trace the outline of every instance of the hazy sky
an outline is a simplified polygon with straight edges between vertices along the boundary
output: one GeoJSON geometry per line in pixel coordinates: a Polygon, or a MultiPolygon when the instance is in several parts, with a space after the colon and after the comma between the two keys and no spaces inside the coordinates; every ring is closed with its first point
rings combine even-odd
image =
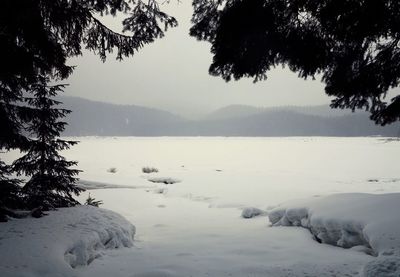
{"type": "MultiPolygon", "coordinates": [[[[225,106],[233,104],[240,104],[258,106],[315,105],[330,103],[330,98],[324,94],[323,84],[318,81],[304,80],[299,78],[287,69],[278,68],[270,71],[268,80],[254,84],[250,78],[227,83],[218,77],[213,77],[208,74],[208,70],[212,57],[208,43],[198,41],[194,38],[189,36],[190,20],[192,9],[189,1],[183,1],[179,4],[173,1],[164,10],[175,16],[179,22],[179,26],[168,31],[165,37],[141,49],[136,55],[121,62],[115,61],[115,54],[111,54],[104,64],[98,57],[86,51],[83,56],[71,59],[69,63],[78,67],[68,81],[70,85],[66,90],[66,95],[83,97],[89,99],[122,104],[131,104],[159,108],[188,116],[195,116],[225,106]]],[[[104,22],[114,30],[118,30],[119,26],[112,20],[105,19],[104,22]]]]}

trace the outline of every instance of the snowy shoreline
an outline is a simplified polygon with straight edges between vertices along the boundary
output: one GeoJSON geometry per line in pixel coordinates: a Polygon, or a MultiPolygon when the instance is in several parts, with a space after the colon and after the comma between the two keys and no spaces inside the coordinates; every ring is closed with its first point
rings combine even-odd
{"type": "MultiPolygon", "coordinates": [[[[9,277],[24,276],[80,276],[84,267],[91,267],[91,263],[113,249],[128,248],[133,246],[133,239],[136,231],[135,227],[119,214],[111,211],[89,206],[79,206],[72,208],[59,209],[40,219],[29,218],[12,220],[0,225],[0,253],[5,254],[0,261],[0,268],[3,276],[9,277]]],[[[284,226],[294,226],[303,227],[310,230],[316,240],[314,244],[320,242],[337,246],[375,257],[367,260],[362,266],[359,276],[368,277],[378,276],[383,277],[400,276],[400,217],[391,211],[400,211],[400,193],[381,194],[377,195],[358,193],[345,193],[300,200],[290,201],[268,212],[268,218],[272,225],[271,230],[284,226]]],[[[186,276],[178,271],[169,275],[165,271],[154,271],[151,276],[186,276]]],[[[132,260],[132,267],[139,266],[136,260],[132,260]]],[[[123,258],[120,253],[115,256],[123,258]]]]}
{"type": "MultiPolygon", "coordinates": [[[[35,221],[43,227],[33,231],[19,227],[10,232],[11,225],[0,224],[0,276],[33,277],[39,276],[60,277],[188,277],[241,277],[245,276],[260,277],[354,277],[363,275],[392,277],[397,264],[397,253],[389,255],[390,246],[380,253],[371,237],[364,236],[365,241],[357,242],[363,229],[370,223],[383,219],[381,215],[374,216],[383,204],[373,202],[364,209],[365,221],[360,217],[349,219],[360,224],[348,229],[355,235],[347,236],[361,245],[353,247],[347,242],[349,249],[318,243],[308,229],[271,225],[266,215],[281,203],[300,203],[292,199],[310,199],[298,208],[309,207],[315,199],[323,199],[322,195],[335,195],[359,192],[382,196],[399,193],[400,187],[398,160],[400,153],[399,141],[388,142],[381,138],[209,138],[122,138],[81,138],[81,143],[64,153],[68,159],[79,161],[81,185],[90,190],[91,196],[105,203],[101,207],[122,215],[126,220],[122,225],[129,229],[132,223],[137,227],[133,248],[122,247],[115,250],[93,247],[94,253],[81,260],[84,265],[72,268],[64,256],[79,243],[81,234],[101,240],[83,225],[77,225],[80,231],[74,231],[60,219],[55,225],[64,226],[57,236],[58,227],[46,223],[50,216],[35,221]],[[170,178],[182,182],[151,183],[148,178],[170,178]],[[142,170],[144,166],[156,167],[159,171],[144,175],[142,170]],[[9,251],[15,260],[7,257],[9,251]],[[12,239],[8,243],[6,238],[12,235],[12,239]]],[[[340,220],[353,213],[360,201],[354,201],[354,207],[343,210],[333,218],[340,220]]],[[[399,222],[397,203],[385,214],[399,222]]],[[[13,161],[20,153],[8,152],[4,161],[13,161]]],[[[88,196],[89,190],[78,198],[83,203],[88,196]]],[[[390,229],[390,222],[383,225],[390,229]]],[[[337,201],[337,206],[345,206],[337,201]]]]}
{"type": "MultiPolygon", "coordinates": [[[[136,230],[134,226],[119,214],[111,211],[89,206],[79,206],[50,212],[47,216],[39,219],[29,218],[12,220],[0,225],[0,252],[3,256],[0,260],[0,268],[3,276],[7,277],[26,276],[80,276],[83,268],[88,267],[95,259],[99,259],[109,251],[113,249],[128,248],[133,246],[133,240],[136,230]]],[[[368,277],[385,277],[400,276],[400,217],[392,211],[400,211],[400,193],[381,194],[377,195],[358,193],[344,193],[287,202],[268,212],[268,218],[272,225],[271,229],[280,228],[276,226],[295,226],[307,228],[314,236],[316,246],[320,242],[337,246],[375,257],[367,260],[362,266],[359,276],[368,277]]],[[[169,275],[164,271],[154,271],[151,276],[183,276],[178,271],[169,275]]],[[[132,267],[140,266],[136,262],[132,259],[132,267]]],[[[116,253],[116,257],[122,258],[121,254],[116,253]]]]}

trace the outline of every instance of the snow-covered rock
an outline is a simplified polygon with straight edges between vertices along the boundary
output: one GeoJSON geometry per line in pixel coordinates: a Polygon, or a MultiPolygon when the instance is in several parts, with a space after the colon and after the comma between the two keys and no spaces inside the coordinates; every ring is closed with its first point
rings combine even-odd
{"type": "Polygon", "coordinates": [[[241,216],[244,218],[249,219],[247,218],[252,218],[258,216],[263,215],[266,213],[262,210],[254,207],[247,207],[243,209],[242,212],[241,216]]]}
{"type": "Polygon", "coordinates": [[[133,240],[135,232],[135,227],[120,215],[108,210],[87,206],[76,206],[78,207],[60,209],[56,211],[51,211],[47,216],[37,219],[29,218],[14,220],[0,224],[0,251],[2,255],[0,261],[0,271],[2,277],[15,276],[74,276],[74,268],[88,265],[95,259],[100,257],[106,250],[133,246],[133,240]]]}
{"type": "Polygon", "coordinates": [[[317,241],[345,248],[352,248],[357,251],[361,251],[378,257],[364,267],[363,275],[368,277],[377,276],[383,277],[400,276],[400,213],[400,193],[384,194],[378,195],[355,193],[339,194],[323,197],[316,197],[311,199],[294,201],[283,204],[269,212],[269,219],[273,226],[300,226],[309,229],[317,241]]]}

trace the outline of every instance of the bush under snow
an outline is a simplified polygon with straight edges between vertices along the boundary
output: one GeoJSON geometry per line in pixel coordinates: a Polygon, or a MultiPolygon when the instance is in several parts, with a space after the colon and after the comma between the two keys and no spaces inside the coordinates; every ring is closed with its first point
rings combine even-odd
{"type": "Polygon", "coordinates": [[[60,209],[56,211],[51,211],[47,216],[37,219],[29,218],[14,220],[0,224],[0,253],[6,253],[0,260],[1,276],[73,276],[73,268],[90,264],[93,260],[101,256],[106,250],[133,246],[133,240],[135,232],[135,227],[120,215],[108,210],[87,206],[76,206],[78,207],[60,209]]]}
{"type": "Polygon", "coordinates": [[[243,209],[242,212],[241,216],[246,219],[251,218],[262,215],[266,214],[265,211],[262,210],[254,207],[247,207],[243,209]]]}
{"type": "Polygon", "coordinates": [[[400,213],[400,193],[375,195],[367,194],[350,193],[348,194],[338,194],[325,197],[318,197],[306,200],[293,201],[282,205],[269,212],[269,220],[275,226],[300,226],[309,229],[317,241],[337,246],[359,250],[378,257],[365,266],[363,272],[365,276],[372,277],[378,276],[383,277],[400,276],[400,213]]]}
{"type": "Polygon", "coordinates": [[[153,173],[157,173],[158,171],[158,169],[154,167],[143,167],[142,170],[143,173],[147,173],[148,174],[153,173]]]}

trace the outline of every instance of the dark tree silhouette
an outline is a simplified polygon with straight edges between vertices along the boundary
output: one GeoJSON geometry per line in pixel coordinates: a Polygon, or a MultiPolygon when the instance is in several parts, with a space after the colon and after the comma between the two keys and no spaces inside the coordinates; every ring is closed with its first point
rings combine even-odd
{"type": "Polygon", "coordinates": [[[64,150],[77,143],[76,141],[67,141],[59,139],[60,133],[64,130],[66,123],[58,120],[72,111],[55,107],[61,103],[52,99],[55,96],[63,89],[64,85],[46,86],[44,82],[36,85],[32,86],[32,97],[26,99],[27,103],[34,108],[33,115],[27,128],[31,135],[37,137],[31,140],[29,149],[25,155],[14,162],[13,166],[16,172],[30,176],[30,180],[23,186],[23,191],[26,196],[26,201],[28,208],[32,209],[40,207],[46,210],[55,208],[72,206],[79,203],[71,195],[78,194],[84,190],[76,186],[77,177],[75,177],[80,171],[76,169],[69,169],[78,163],[73,161],[68,161],[57,152],[64,150]]]}
{"type": "MultiPolygon", "coordinates": [[[[21,133],[23,120],[24,120],[30,116],[30,108],[12,103],[12,101],[15,101],[19,98],[8,94],[3,94],[1,88],[0,90],[0,151],[5,150],[7,151],[11,149],[18,148],[23,151],[27,150],[29,146],[29,140],[21,133]]],[[[10,177],[12,173],[12,168],[0,159],[0,221],[4,221],[7,220],[7,216],[14,216],[12,210],[17,209],[25,208],[22,198],[20,187],[21,181],[10,177]]]]}
{"type": "Polygon", "coordinates": [[[20,181],[16,179],[10,178],[12,171],[11,167],[5,164],[4,162],[0,161],[0,222],[7,220],[7,216],[13,213],[8,209],[16,209],[21,207],[20,181]]]}
{"type": "MultiPolygon", "coordinates": [[[[82,54],[83,47],[97,54],[104,62],[108,53],[116,52],[116,58],[120,60],[124,57],[131,56],[143,46],[163,36],[168,27],[175,27],[178,21],[161,11],[156,0],[136,1],[122,0],[4,0],[1,2],[0,17],[0,130],[0,150],[18,149],[25,150],[29,148],[29,140],[24,135],[23,125],[31,118],[29,109],[25,107],[23,94],[31,92],[31,87],[42,82],[43,78],[49,78],[54,81],[65,79],[72,73],[74,67],[66,64],[66,58],[82,54]],[[124,13],[123,30],[126,34],[115,32],[103,24],[99,19],[102,15],[115,15],[124,13]]],[[[17,192],[14,180],[8,179],[9,167],[0,160],[1,191],[3,199],[14,198],[17,192]]],[[[3,204],[8,202],[2,201],[0,205],[0,210],[4,210],[3,204]]]]}
{"type": "Polygon", "coordinates": [[[143,1],[107,0],[55,0],[51,1],[35,0],[3,0],[0,12],[0,59],[2,63],[0,70],[0,124],[7,126],[0,138],[0,147],[3,147],[7,140],[12,140],[17,143],[8,146],[18,147],[18,137],[21,133],[18,124],[18,110],[9,106],[23,100],[22,94],[29,90],[30,85],[38,83],[44,77],[58,80],[67,78],[73,72],[73,66],[67,65],[66,61],[68,57],[82,55],[82,47],[95,52],[104,62],[108,53],[115,51],[117,60],[132,55],[145,44],[150,43],[164,35],[164,30],[177,25],[177,21],[160,10],[156,0],[143,1]],[[123,31],[129,32],[129,35],[118,33],[110,29],[97,18],[103,15],[110,15],[114,16],[119,13],[125,14],[126,18],[123,22],[123,31]]]}
{"type": "Polygon", "coordinates": [[[26,89],[26,85],[37,83],[41,75],[64,79],[70,75],[74,67],[66,64],[66,59],[71,56],[82,55],[82,47],[97,53],[104,62],[108,53],[115,51],[117,59],[133,55],[142,46],[164,35],[163,30],[177,25],[176,20],[161,11],[155,0],[146,1],[104,0],[55,0],[51,1],[35,0],[3,0],[0,15],[0,57],[2,64],[0,71],[0,79],[2,91],[14,96],[21,93],[20,88],[26,89]],[[123,31],[128,31],[129,35],[117,33],[101,23],[98,17],[104,15],[110,15],[114,16],[119,13],[125,14],[126,18],[123,22],[123,31]]]}
{"type": "Polygon", "coordinates": [[[85,205],[89,205],[91,206],[98,207],[103,204],[103,201],[101,200],[96,200],[96,199],[91,197],[90,192],[88,196],[88,197],[85,202],[85,205]]]}
{"type": "Polygon", "coordinates": [[[330,106],[336,108],[365,109],[371,112],[371,117],[376,123],[384,125],[400,119],[400,96],[398,95],[388,102],[384,98],[389,90],[398,86],[400,81],[400,2],[388,0],[322,0],[316,1],[298,0],[193,0],[194,14],[192,20],[194,24],[190,34],[201,40],[209,41],[212,45],[213,61],[209,69],[210,74],[220,76],[227,81],[244,77],[253,77],[255,81],[267,79],[267,71],[280,64],[287,66],[303,78],[314,77],[320,74],[327,94],[335,97],[330,106]]]}

